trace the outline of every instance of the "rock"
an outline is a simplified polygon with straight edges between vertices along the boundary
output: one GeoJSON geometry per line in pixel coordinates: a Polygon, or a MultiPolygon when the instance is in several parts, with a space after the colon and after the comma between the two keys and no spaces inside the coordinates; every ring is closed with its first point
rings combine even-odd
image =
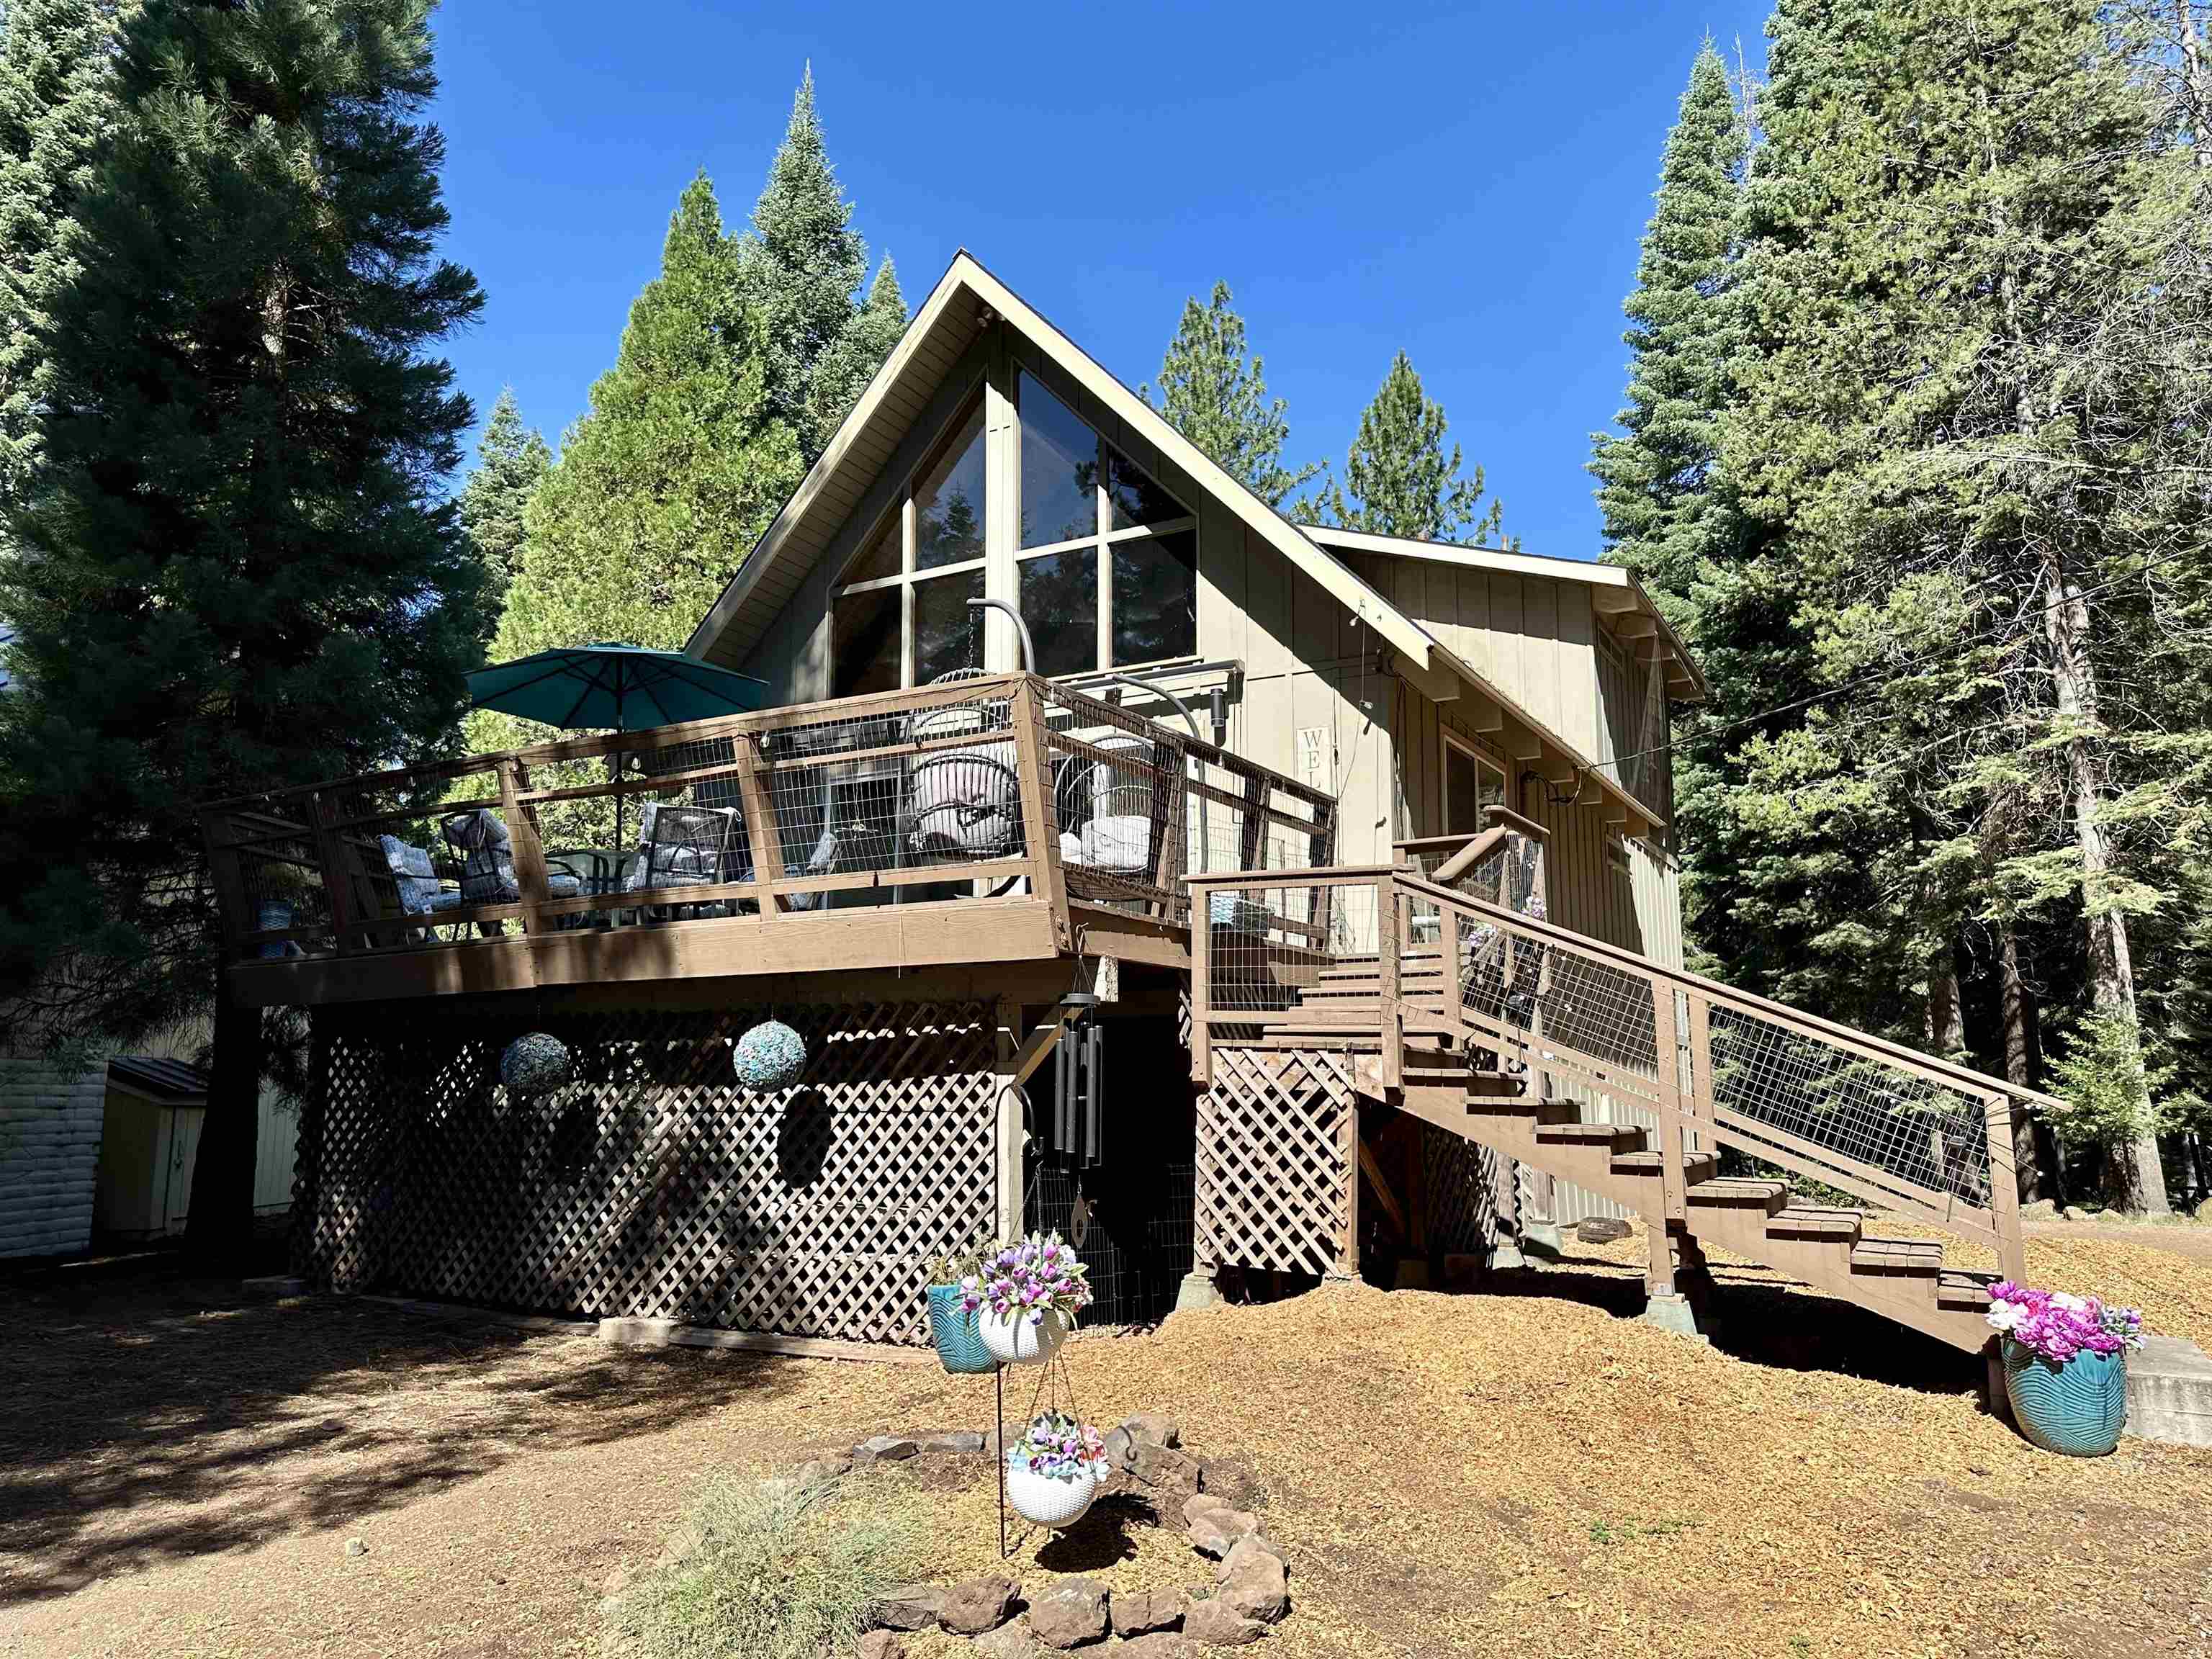
{"type": "Polygon", "coordinates": [[[1143,1413],[1134,1414],[1122,1420],[1120,1428],[1128,1433],[1133,1439],[1167,1449],[1179,1448],[1181,1444],[1179,1424],[1162,1413],[1143,1413]]]}
{"type": "Polygon", "coordinates": [[[357,1558],[366,1554],[368,1547],[364,1540],[357,1535],[348,1539],[343,1547],[345,1556],[349,1558],[357,1558]]]}
{"type": "Polygon", "coordinates": [[[1626,1221],[1616,1218],[1600,1217],[1588,1217],[1577,1224],[1577,1237],[1583,1243],[1600,1244],[1613,1242],[1628,1237],[1630,1230],[1626,1221]]]}
{"type": "Polygon", "coordinates": [[[602,1587],[603,1596],[608,1598],[619,1597],[629,1587],[632,1575],[627,1567],[618,1567],[608,1576],[602,1587]]]}
{"type": "Polygon", "coordinates": [[[907,1659],[908,1647],[898,1636],[887,1630],[876,1630],[866,1632],[860,1637],[858,1647],[858,1659],[907,1659]]]}
{"type": "Polygon", "coordinates": [[[937,1622],[945,1590],[939,1586],[925,1583],[914,1583],[890,1588],[867,1603],[862,1613],[863,1627],[918,1632],[937,1622]]]}
{"type": "Polygon", "coordinates": [[[1231,1508],[1254,1509],[1262,1495],[1262,1487],[1256,1474],[1249,1465],[1236,1458],[1207,1458],[1200,1462],[1200,1492],[1220,1496],[1231,1508]]]}
{"type": "Polygon", "coordinates": [[[1133,1437],[1124,1468],[1146,1485],[1176,1492],[1194,1492],[1200,1489],[1200,1462],[1183,1452],[1133,1437]]]}
{"type": "Polygon", "coordinates": [[[964,1580],[948,1587],[943,1593],[938,1613],[939,1621],[949,1632],[973,1636],[992,1630],[1006,1623],[1012,1612],[1012,1604],[1020,1596],[1020,1583],[1002,1575],[988,1575],[964,1580]]]}
{"type": "Polygon", "coordinates": [[[920,1449],[925,1452],[975,1455],[985,1450],[986,1437],[982,1433],[971,1431],[940,1432],[925,1436],[919,1442],[920,1449]]]}
{"type": "Polygon", "coordinates": [[[973,1639],[973,1648],[984,1659],[1034,1659],[1044,1651],[1032,1634],[1028,1618],[1024,1616],[973,1639]]]}
{"type": "Polygon", "coordinates": [[[653,1564],[655,1571],[665,1571],[681,1565],[700,1553],[704,1540],[696,1529],[687,1524],[680,1527],[669,1536],[653,1564]]]}
{"type": "Polygon", "coordinates": [[[1104,1457],[1116,1471],[1126,1471],[1134,1443],[1132,1436],[1126,1427],[1116,1427],[1103,1437],[1104,1457]]]}
{"type": "Polygon", "coordinates": [[[1188,1638],[1175,1632],[1156,1632],[1119,1643],[1111,1650],[1113,1659],[1194,1659],[1199,1650],[1188,1638]]]}
{"type": "Polygon", "coordinates": [[[1188,1516],[1187,1536],[1193,1548],[1203,1554],[1218,1559],[1225,1557],[1238,1540],[1258,1529],[1258,1521],[1253,1514],[1222,1506],[1200,1510],[1194,1515],[1188,1516]]]}
{"type": "Polygon", "coordinates": [[[628,1650],[623,1626],[623,1597],[619,1595],[607,1595],[599,1604],[601,1636],[600,1652],[608,1655],[619,1655],[628,1650]]]}
{"type": "Polygon", "coordinates": [[[1241,1559],[1255,1553],[1269,1555],[1282,1565],[1286,1575],[1290,1567],[1286,1552],[1261,1532],[1255,1531],[1238,1540],[1223,1560],[1218,1577],[1224,1580],[1238,1568],[1241,1559]]]}
{"type": "Polygon", "coordinates": [[[1180,1590],[1163,1589],[1118,1591],[1112,1595],[1109,1611],[1115,1634],[1126,1638],[1165,1630],[1180,1623],[1188,1607],[1188,1600],[1180,1590]]]}
{"type": "Polygon", "coordinates": [[[794,1469],[793,1478],[802,1486],[834,1480],[849,1472],[854,1464],[851,1456],[841,1455],[833,1457],[811,1459],[799,1465],[794,1469]]]}
{"type": "Polygon", "coordinates": [[[1217,1599],[1243,1617],[1269,1624],[1279,1621],[1288,1611],[1286,1575],[1283,1561],[1263,1548],[1249,1547],[1253,1541],[1249,1537],[1234,1548],[1217,1599]]]}
{"type": "Polygon", "coordinates": [[[1257,1621],[1241,1614],[1220,1598],[1194,1601],[1185,1618],[1182,1633],[1192,1641],[1209,1646],[1242,1646],[1260,1640],[1265,1627],[1257,1621]]]}
{"type": "Polygon", "coordinates": [[[1106,1587],[1095,1578],[1079,1577],[1059,1580],[1032,1601],[1028,1616],[1032,1634],[1048,1647],[1065,1650],[1103,1638],[1109,1626],[1106,1587]]]}
{"type": "Polygon", "coordinates": [[[879,1434],[854,1447],[853,1456],[856,1462],[871,1463],[881,1461],[901,1461],[915,1455],[919,1449],[915,1442],[910,1438],[879,1434]]]}

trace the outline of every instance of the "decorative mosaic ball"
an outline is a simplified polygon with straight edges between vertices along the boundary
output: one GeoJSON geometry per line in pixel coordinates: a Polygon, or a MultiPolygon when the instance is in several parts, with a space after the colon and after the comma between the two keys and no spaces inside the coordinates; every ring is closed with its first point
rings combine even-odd
{"type": "Polygon", "coordinates": [[[512,1096],[526,1097],[549,1092],[566,1084],[572,1075],[572,1060],[567,1047],[550,1034],[532,1031],[517,1038],[505,1049],[501,1060],[501,1079],[512,1096]]]}
{"type": "Polygon", "coordinates": [[[766,1021],[748,1030],[736,1043],[732,1060],[737,1079],[742,1086],[757,1092],[771,1092],[788,1088],[798,1081],[804,1070],[806,1056],[805,1040],[797,1031],[779,1021],[766,1021]]]}

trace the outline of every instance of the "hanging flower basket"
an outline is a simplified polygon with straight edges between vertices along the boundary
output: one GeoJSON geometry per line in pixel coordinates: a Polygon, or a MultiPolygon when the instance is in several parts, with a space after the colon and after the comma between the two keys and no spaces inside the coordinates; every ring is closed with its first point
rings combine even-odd
{"type": "Polygon", "coordinates": [[[807,1054],[804,1038],[790,1026],[773,1020],[757,1024],[744,1032],[734,1046],[733,1066],[738,1083],[751,1091],[764,1093],[781,1091],[796,1084],[804,1071],[807,1054]]]}
{"type": "Polygon", "coordinates": [[[1036,1365],[1049,1363],[1064,1342],[1069,1329],[1066,1316],[1049,1310],[1036,1315],[1002,1314],[987,1308],[975,1312],[975,1328],[982,1346],[998,1364],[1036,1365]]]}
{"type": "Polygon", "coordinates": [[[1007,1448],[1005,1456],[1006,1501],[1024,1517],[1038,1525],[1059,1530],[1073,1526],[1086,1514],[1109,1472],[1102,1437],[1096,1428],[1055,1410],[1040,1415],[1029,1425],[1022,1439],[1007,1448]]]}
{"type": "Polygon", "coordinates": [[[963,1307],[977,1315],[977,1329],[985,1347],[1003,1364],[1040,1364],[1050,1360],[1071,1331],[1077,1314],[1092,1300],[1085,1267],[1057,1233],[1033,1235],[995,1251],[961,1282],[963,1307]]]}
{"type": "Polygon", "coordinates": [[[957,1284],[939,1284],[927,1287],[928,1321],[932,1340],[945,1371],[957,1375],[987,1375],[999,1369],[1000,1362],[985,1346],[980,1335],[977,1315],[963,1306],[962,1292],[957,1284]]]}
{"type": "Polygon", "coordinates": [[[2125,1420],[2126,1350],[2142,1345],[2142,1315],[2136,1310],[2107,1306],[2095,1298],[2031,1289],[2005,1280],[1991,1286],[1989,1323],[2002,1334],[2001,1357],[2008,1401],[2015,1424],[2032,1443],[2057,1454],[2087,1456],[2105,1455],[2114,1449],[2125,1420]]]}
{"type": "Polygon", "coordinates": [[[513,1097],[522,1099],[548,1093],[566,1085],[572,1076],[572,1060],[567,1047],[556,1038],[544,1032],[531,1032],[514,1039],[505,1050],[501,1060],[501,1079],[513,1097]]]}

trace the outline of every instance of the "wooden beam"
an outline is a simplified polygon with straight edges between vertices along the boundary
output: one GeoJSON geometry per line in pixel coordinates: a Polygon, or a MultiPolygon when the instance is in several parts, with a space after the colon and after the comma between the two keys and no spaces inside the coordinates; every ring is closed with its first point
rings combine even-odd
{"type": "Polygon", "coordinates": [[[1591,602],[1596,611],[1611,616],[1637,611],[1643,608],[1639,596],[1632,586],[1594,586],[1591,591],[1591,602]]]}
{"type": "Polygon", "coordinates": [[[1656,617],[1646,612],[1635,611],[1619,614],[1611,629],[1616,637],[1624,640],[1657,638],[1660,625],[1656,617]]]}
{"type": "Polygon", "coordinates": [[[1358,1165],[1385,1218],[1401,1241],[1410,1242],[1410,1233],[1406,1215],[1385,1174],[1364,1138],[1360,1137],[1358,1146],[1358,1165]]]}

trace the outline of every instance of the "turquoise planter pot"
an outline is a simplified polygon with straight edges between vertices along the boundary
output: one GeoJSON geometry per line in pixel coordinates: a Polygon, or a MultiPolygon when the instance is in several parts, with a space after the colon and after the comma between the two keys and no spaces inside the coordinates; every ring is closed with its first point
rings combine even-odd
{"type": "Polygon", "coordinates": [[[2056,1366],[2007,1336],[2002,1341],[2002,1358],[2007,1396],[2015,1425],[2030,1442],[2045,1449],[2069,1455],[2097,1456],[2113,1451],[2125,1419],[2125,1352],[2104,1356],[2085,1352],[2056,1366]]]}
{"type": "Polygon", "coordinates": [[[959,1287],[951,1285],[933,1285],[927,1289],[929,1325],[934,1346],[945,1370],[953,1374],[988,1374],[998,1369],[998,1363],[985,1349],[978,1334],[976,1316],[962,1307],[959,1287]]]}

